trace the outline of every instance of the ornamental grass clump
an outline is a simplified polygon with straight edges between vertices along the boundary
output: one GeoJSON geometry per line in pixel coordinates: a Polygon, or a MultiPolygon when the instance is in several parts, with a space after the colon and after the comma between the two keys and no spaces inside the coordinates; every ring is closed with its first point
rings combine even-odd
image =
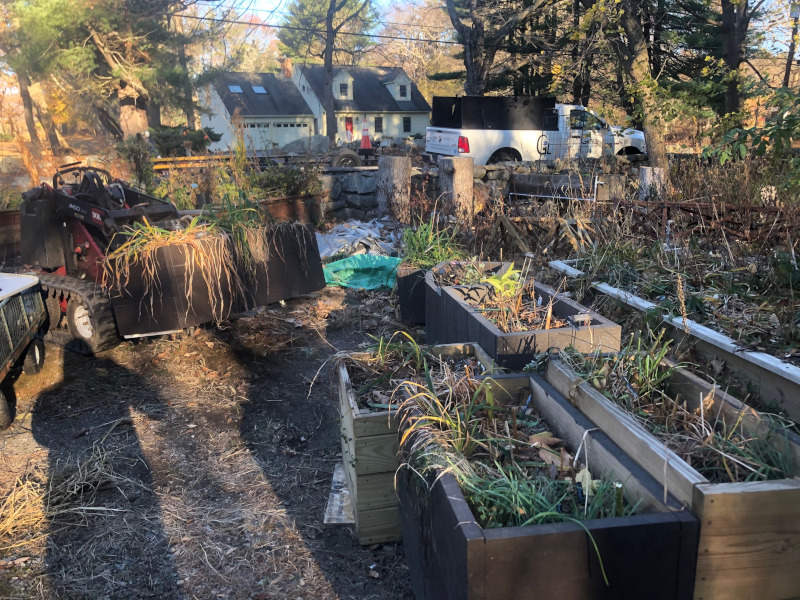
{"type": "Polygon", "coordinates": [[[624,504],[621,484],[610,478],[595,477],[589,470],[585,451],[581,460],[582,447],[573,455],[531,406],[512,406],[499,401],[504,392],[492,379],[477,380],[471,372],[461,374],[445,372],[434,375],[428,371],[423,381],[406,381],[395,392],[405,396],[401,406],[400,448],[405,464],[425,486],[446,473],[452,473],[481,526],[488,528],[580,521],[633,514],[637,507],[624,504]]]}
{"type": "Polygon", "coordinates": [[[585,357],[571,348],[561,351],[561,359],[608,398],[626,410],[643,426],[697,471],[713,483],[760,481],[789,478],[793,471],[787,433],[792,425],[776,415],[762,413],[760,417],[770,424],[769,434],[758,438],[747,434],[742,427],[742,414],[731,426],[713,412],[714,401],[713,391],[694,408],[678,395],[669,394],[669,380],[676,367],[664,361],[670,343],[662,340],[663,332],[647,346],[640,341],[630,343],[621,353],[606,355],[596,353],[585,357]]]}
{"type": "Polygon", "coordinates": [[[458,241],[457,231],[441,228],[438,223],[434,212],[431,216],[429,221],[420,220],[416,228],[411,228],[404,230],[402,239],[405,246],[403,262],[411,266],[425,270],[429,269],[441,262],[453,260],[461,260],[467,256],[465,248],[458,241]]]}

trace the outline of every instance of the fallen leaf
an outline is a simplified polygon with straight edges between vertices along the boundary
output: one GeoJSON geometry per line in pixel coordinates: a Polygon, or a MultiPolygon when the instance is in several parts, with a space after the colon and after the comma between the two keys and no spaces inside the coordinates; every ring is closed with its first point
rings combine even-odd
{"type": "Polygon", "coordinates": [[[559,454],[548,448],[542,448],[539,452],[539,456],[546,464],[555,466],[560,469],[570,468],[572,461],[572,456],[567,451],[562,448],[559,454]]]}
{"type": "Polygon", "coordinates": [[[591,497],[594,491],[593,488],[593,480],[591,474],[588,469],[584,468],[576,476],[576,482],[581,484],[584,493],[587,497],[591,497]]]}
{"type": "Polygon", "coordinates": [[[536,447],[545,447],[549,448],[562,442],[562,440],[553,436],[551,432],[542,432],[534,435],[530,435],[528,439],[528,443],[536,447]]]}

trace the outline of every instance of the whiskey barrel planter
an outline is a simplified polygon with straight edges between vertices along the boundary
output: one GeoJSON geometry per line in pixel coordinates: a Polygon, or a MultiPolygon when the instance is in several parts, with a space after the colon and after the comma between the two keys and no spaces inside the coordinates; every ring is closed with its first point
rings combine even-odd
{"type": "Polygon", "coordinates": [[[620,350],[621,327],[595,312],[562,295],[557,295],[553,288],[537,283],[534,292],[546,304],[555,296],[553,315],[570,323],[567,327],[505,333],[485,317],[478,307],[490,292],[487,286],[443,287],[440,297],[432,296],[431,302],[438,305],[431,310],[438,316],[440,330],[438,339],[445,343],[477,341],[500,366],[514,370],[520,370],[530,362],[534,355],[553,349],[562,349],[571,346],[583,354],[595,351],[612,352],[620,350]]]}
{"type": "MultiPolygon", "coordinates": [[[[464,336],[460,339],[449,339],[450,330],[445,324],[444,320],[451,310],[450,306],[451,298],[442,291],[450,286],[439,286],[436,279],[438,274],[447,274],[457,267],[466,263],[452,261],[439,263],[425,274],[425,311],[426,341],[431,344],[474,341],[478,338],[470,339],[464,336]]],[[[505,273],[512,263],[506,262],[494,262],[488,261],[483,263],[485,276],[505,273]]],[[[466,286],[468,287],[487,288],[489,286],[466,286]]]]}
{"type": "MultiPolygon", "coordinates": [[[[772,481],[736,483],[711,483],[677,455],[668,449],[625,411],[603,395],[561,361],[550,361],[545,378],[615,441],[667,490],[687,506],[700,521],[700,531],[696,582],[694,598],[700,600],[739,598],[774,600],[800,597],[800,441],[800,437],[790,432],[786,441],[793,465],[794,478],[772,481]]],[[[758,412],[718,389],[714,389],[712,410],[715,417],[730,427],[741,419],[743,431],[755,439],[765,435],[770,427],[758,412]]],[[[676,369],[670,381],[670,394],[679,393],[694,409],[715,387],[683,369],[676,369]]]]}
{"type": "MultiPolygon", "coordinates": [[[[359,406],[346,365],[339,364],[334,375],[334,392],[339,402],[342,454],[348,488],[355,514],[357,536],[362,545],[402,540],[397,498],[394,488],[394,477],[400,462],[398,456],[398,422],[396,409],[382,410],[373,410],[359,406]]],[[[489,375],[497,370],[494,363],[479,346],[472,344],[454,344],[438,346],[428,349],[430,353],[458,360],[474,356],[489,375]]],[[[353,357],[370,356],[366,353],[355,353],[353,357]]]]}
{"type": "Polygon", "coordinates": [[[397,267],[396,278],[396,291],[400,317],[403,322],[418,325],[425,325],[425,315],[426,289],[425,280],[426,270],[402,263],[397,267]]]}
{"type": "Polygon", "coordinates": [[[580,526],[572,522],[491,529],[481,528],[453,476],[448,473],[439,476],[428,489],[410,469],[400,469],[397,479],[405,548],[416,600],[517,600],[521,598],[587,600],[665,600],[691,597],[696,557],[698,522],[688,511],[679,509],[673,497],[662,503],[663,488],[604,434],[595,430],[595,425],[540,377],[498,376],[495,382],[517,402],[531,397],[540,415],[554,428],[554,434],[576,449],[584,442],[593,468],[624,482],[627,502],[638,502],[641,514],[582,522],[592,537],[580,526]],[[610,585],[605,584],[592,538],[597,545],[610,585]]]}

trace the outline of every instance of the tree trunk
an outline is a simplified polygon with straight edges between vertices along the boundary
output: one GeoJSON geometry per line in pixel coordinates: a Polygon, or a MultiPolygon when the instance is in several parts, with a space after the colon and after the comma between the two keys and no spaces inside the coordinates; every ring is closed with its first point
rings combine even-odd
{"type": "Polygon", "coordinates": [[[324,73],[323,108],[325,112],[326,131],[331,147],[335,146],[337,128],[337,124],[334,105],[333,87],[333,57],[335,42],[334,19],[336,12],[336,0],[329,0],[329,6],[326,15],[326,41],[324,53],[324,73]]]}
{"type": "Polygon", "coordinates": [[[37,133],[33,111],[33,104],[29,90],[30,80],[27,74],[18,72],[17,76],[19,84],[20,96],[22,101],[24,117],[27,129],[29,134],[33,156],[38,159],[42,157],[42,145],[37,133]]]}
{"type": "Polygon", "coordinates": [[[46,107],[42,107],[39,103],[34,103],[38,119],[46,135],[51,151],[54,156],[61,156],[69,152],[69,148],[63,143],[63,139],[59,134],[56,126],[46,107]]]}
{"type": "Polygon", "coordinates": [[[174,29],[177,34],[177,51],[179,64],[181,68],[183,77],[182,87],[184,112],[187,120],[187,127],[193,131],[197,128],[194,102],[193,97],[193,88],[191,78],[189,73],[185,42],[183,35],[183,24],[180,16],[173,17],[174,29]]]}
{"type": "Polygon", "coordinates": [[[439,161],[439,183],[445,214],[452,214],[456,216],[461,230],[468,232],[473,224],[476,211],[474,204],[474,184],[473,180],[474,162],[472,158],[466,157],[441,157],[439,161]]]}
{"type": "Polygon", "coordinates": [[[161,105],[158,103],[152,101],[148,103],[147,110],[147,115],[148,127],[153,128],[159,128],[162,126],[161,113],[161,105]]]}
{"type": "Polygon", "coordinates": [[[107,109],[103,106],[95,105],[93,108],[98,119],[103,126],[116,140],[120,141],[125,138],[123,131],[118,121],[112,115],[108,113],[107,109]]]}
{"type": "Polygon", "coordinates": [[[788,51],[787,60],[783,82],[783,87],[788,88],[790,83],[792,64],[793,64],[796,47],[796,39],[798,35],[798,19],[794,17],[790,44],[788,51]]]}
{"type": "Polygon", "coordinates": [[[378,162],[378,172],[377,197],[379,217],[389,214],[393,215],[399,222],[410,225],[412,221],[410,198],[411,174],[411,157],[380,156],[378,162]]]}
{"type": "Polygon", "coordinates": [[[622,24],[626,39],[626,45],[619,44],[626,52],[625,66],[628,72],[628,77],[636,86],[641,105],[643,121],[642,125],[646,140],[649,160],[653,167],[664,169],[666,183],[668,184],[668,159],[664,143],[662,131],[663,126],[656,100],[655,88],[657,83],[652,76],[648,50],[641,23],[636,12],[636,2],[632,0],[623,0],[624,13],[622,17],[622,24]]]}
{"type": "MultiPolygon", "coordinates": [[[[722,35],[723,61],[728,72],[728,79],[725,90],[725,111],[729,116],[739,113],[741,102],[739,87],[739,68],[743,59],[742,46],[738,41],[741,35],[738,10],[735,0],[721,0],[722,14],[722,35]]],[[[736,117],[734,121],[740,121],[736,117]]],[[[744,0],[745,5],[748,0],[744,0]]]]}

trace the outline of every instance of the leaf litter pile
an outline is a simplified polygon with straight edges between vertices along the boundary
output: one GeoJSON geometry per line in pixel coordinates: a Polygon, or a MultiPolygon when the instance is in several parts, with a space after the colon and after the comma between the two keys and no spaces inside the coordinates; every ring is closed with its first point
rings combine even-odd
{"type": "Polygon", "coordinates": [[[694,408],[678,395],[670,395],[668,381],[676,367],[663,361],[670,346],[658,337],[646,348],[640,341],[635,345],[631,342],[621,353],[609,355],[596,354],[584,356],[569,347],[560,353],[560,358],[604,395],[627,411],[645,428],[691,466],[713,483],[759,481],[789,478],[793,472],[787,432],[791,430],[792,424],[777,415],[761,412],[761,418],[770,425],[767,436],[749,435],[742,426],[742,414],[734,424],[727,424],[713,409],[714,404],[713,391],[694,408]]]}
{"type": "Polygon", "coordinates": [[[624,503],[622,483],[590,473],[583,448],[568,449],[530,405],[514,406],[498,401],[498,396],[508,395],[490,379],[476,379],[472,373],[450,372],[438,377],[427,373],[422,381],[407,381],[402,385],[406,398],[401,408],[401,454],[407,462],[403,465],[417,475],[420,484],[429,485],[444,473],[453,473],[479,523],[486,528],[529,525],[568,521],[573,522],[633,514],[637,507],[624,503]]]}

